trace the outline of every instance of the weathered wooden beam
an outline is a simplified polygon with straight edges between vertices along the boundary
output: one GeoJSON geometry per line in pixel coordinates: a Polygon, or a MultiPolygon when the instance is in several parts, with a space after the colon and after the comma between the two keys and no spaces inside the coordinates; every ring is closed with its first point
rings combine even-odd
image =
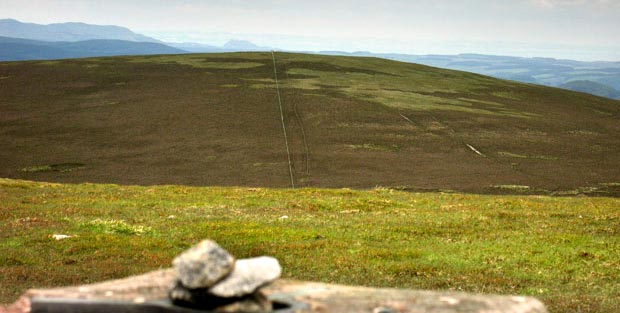
{"type": "MultiPolygon", "coordinates": [[[[453,292],[361,287],[287,280],[281,279],[261,290],[275,303],[275,311],[314,312],[445,312],[487,312],[536,313],[548,312],[540,301],[530,297],[472,294],[453,292]],[[294,306],[293,310],[287,310],[287,306],[294,306]]],[[[173,312],[165,310],[168,303],[168,291],[175,285],[176,273],[173,269],[165,269],[127,278],[80,286],[50,289],[33,289],[26,292],[18,301],[6,308],[0,308],[0,312],[19,313],[31,312],[33,302],[43,299],[57,299],[56,303],[65,299],[73,299],[83,305],[89,301],[93,303],[102,303],[126,304],[139,308],[143,304],[146,312],[148,304],[159,305],[165,308],[157,312],[173,312]]]]}

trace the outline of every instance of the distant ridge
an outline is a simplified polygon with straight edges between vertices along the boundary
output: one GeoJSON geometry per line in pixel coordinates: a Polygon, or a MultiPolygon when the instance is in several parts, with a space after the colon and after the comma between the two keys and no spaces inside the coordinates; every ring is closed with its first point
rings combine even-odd
{"type": "Polygon", "coordinates": [[[262,47],[248,41],[232,39],[221,46],[217,46],[193,42],[173,43],[164,42],[141,34],[136,33],[127,28],[113,25],[96,25],[72,22],[45,25],[32,23],[26,23],[13,19],[0,19],[0,50],[0,61],[31,60],[66,58],[75,58],[101,56],[152,54],[197,53],[234,52],[251,51],[267,51],[273,49],[269,47],[262,47]],[[141,45],[135,43],[151,43],[151,45],[141,45]],[[68,45],[69,41],[77,44],[68,45]],[[44,44],[55,42],[60,44],[44,44]],[[22,40],[32,40],[30,42],[22,40]]]}
{"type": "Polygon", "coordinates": [[[190,42],[184,42],[180,43],[166,43],[166,45],[179,49],[184,50],[189,52],[200,53],[224,52],[224,50],[220,47],[205,44],[190,42]]]}
{"type": "Polygon", "coordinates": [[[620,90],[615,89],[603,84],[587,80],[579,80],[573,81],[560,85],[559,87],[565,89],[582,92],[588,93],[605,97],[613,99],[620,99],[620,90]]]}
{"type": "Polygon", "coordinates": [[[150,37],[135,33],[124,27],[109,25],[95,25],[71,22],[67,23],[58,23],[46,25],[31,23],[25,23],[12,19],[0,19],[0,36],[45,41],[80,41],[98,39],[112,39],[137,42],[145,42],[164,43],[160,41],[150,37]]]}
{"type": "Polygon", "coordinates": [[[170,54],[186,53],[186,51],[167,46],[162,44],[150,42],[135,42],[131,41],[103,39],[72,42],[58,42],[40,41],[17,38],[4,37],[0,37],[0,61],[41,60],[91,57],[106,56],[131,55],[170,54]]]}
{"type": "Polygon", "coordinates": [[[225,44],[222,47],[223,50],[232,52],[239,51],[267,51],[272,49],[268,47],[262,47],[254,44],[254,43],[244,40],[236,40],[234,39],[229,41],[225,44]]]}
{"type": "Polygon", "coordinates": [[[198,43],[191,42],[175,43],[165,43],[168,45],[180,49],[191,52],[198,53],[208,53],[231,52],[245,52],[268,51],[275,49],[268,47],[259,46],[249,41],[243,40],[234,40],[230,40],[221,46],[217,46],[198,43]]]}

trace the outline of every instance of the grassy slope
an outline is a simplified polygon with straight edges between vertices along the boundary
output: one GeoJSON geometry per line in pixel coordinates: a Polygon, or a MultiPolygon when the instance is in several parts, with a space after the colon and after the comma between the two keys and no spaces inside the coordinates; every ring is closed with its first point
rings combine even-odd
{"type": "Polygon", "coordinates": [[[455,290],[475,292],[533,295],[542,299],[553,312],[599,312],[616,310],[619,304],[620,230],[619,200],[610,198],[554,198],[539,196],[491,196],[435,193],[406,193],[383,188],[366,191],[311,189],[286,190],[278,189],[169,186],[143,187],[89,184],[69,185],[0,179],[0,303],[12,301],[27,288],[87,283],[134,274],[169,266],[172,258],[191,244],[205,238],[213,238],[238,257],[274,255],[282,262],[285,277],[307,280],[376,286],[455,290]],[[66,234],[74,237],[59,241],[50,238],[51,234],[66,234]]]}
{"type": "MultiPolygon", "coordinates": [[[[477,75],[379,59],[276,53],[286,125],[290,141],[296,186],[371,188],[375,186],[401,187],[411,190],[434,190],[449,189],[472,192],[573,192],[598,190],[609,196],[618,192],[607,188],[620,181],[620,106],[614,101],[562,90],[499,80],[477,75]],[[487,157],[476,155],[467,145],[474,147],[487,157]]],[[[277,102],[271,54],[267,53],[219,54],[101,58],[77,60],[0,63],[0,143],[0,177],[63,182],[100,182],[105,183],[285,187],[289,185],[288,167],[277,102]]]]}

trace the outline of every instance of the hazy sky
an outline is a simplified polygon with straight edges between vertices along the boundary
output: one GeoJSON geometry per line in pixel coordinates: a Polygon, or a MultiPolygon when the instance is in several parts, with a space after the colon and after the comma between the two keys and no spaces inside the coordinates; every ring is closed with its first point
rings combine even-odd
{"type": "Polygon", "coordinates": [[[231,38],[248,39],[260,44],[284,49],[329,50],[369,50],[375,52],[401,52],[419,54],[476,52],[531,56],[571,57],[577,59],[602,59],[620,61],[620,0],[413,0],[409,1],[399,0],[255,0],[251,1],[231,0],[185,0],[177,1],[155,0],[0,0],[0,18],[14,18],[21,21],[47,24],[59,22],[77,21],[87,23],[125,26],[137,32],[174,41],[193,41],[216,44],[231,38]]]}

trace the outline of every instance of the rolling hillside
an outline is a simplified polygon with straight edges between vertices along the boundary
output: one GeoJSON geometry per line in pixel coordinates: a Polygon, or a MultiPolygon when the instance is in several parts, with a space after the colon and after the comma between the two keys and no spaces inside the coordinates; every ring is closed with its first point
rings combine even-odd
{"type": "Polygon", "coordinates": [[[274,60],[271,53],[142,56],[53,61],[0,63],[0,169],[0,177],[63,182],[99,182],[129,184],[165,184],[288,187],[340,187],[367,188],[382,186],[412,190],[451,190],[488,193],[616,194],[620,180],[620,110],[619,102],[569,91],[495,79],[479,75],[381,59],[277,53],[274,60]]]}
{"type": "Polygon", "coordinates": [[[581,83],[578,91],[593,94],[599,96],[617,99],[617,97],[610,96],[610,89],[620,89],[620,62],[606,62],[602,61],[592,62],[535,57],[531,58],[508,56],[501,56],[477,54],[437,55],[418,55],[360,52],[350,53],[338,51],[325,51],[319,53],[331,55],[343,55],[377,57],[449,69],[471,72],[498,78],[562,88],[576,91],[572,82],[586,80],[591,82],[587,87],[581,83]],[[563,84],[569,84],[566,88],[563,84]],[[596,88],[591,84],[597,84],[596,88]]]}

